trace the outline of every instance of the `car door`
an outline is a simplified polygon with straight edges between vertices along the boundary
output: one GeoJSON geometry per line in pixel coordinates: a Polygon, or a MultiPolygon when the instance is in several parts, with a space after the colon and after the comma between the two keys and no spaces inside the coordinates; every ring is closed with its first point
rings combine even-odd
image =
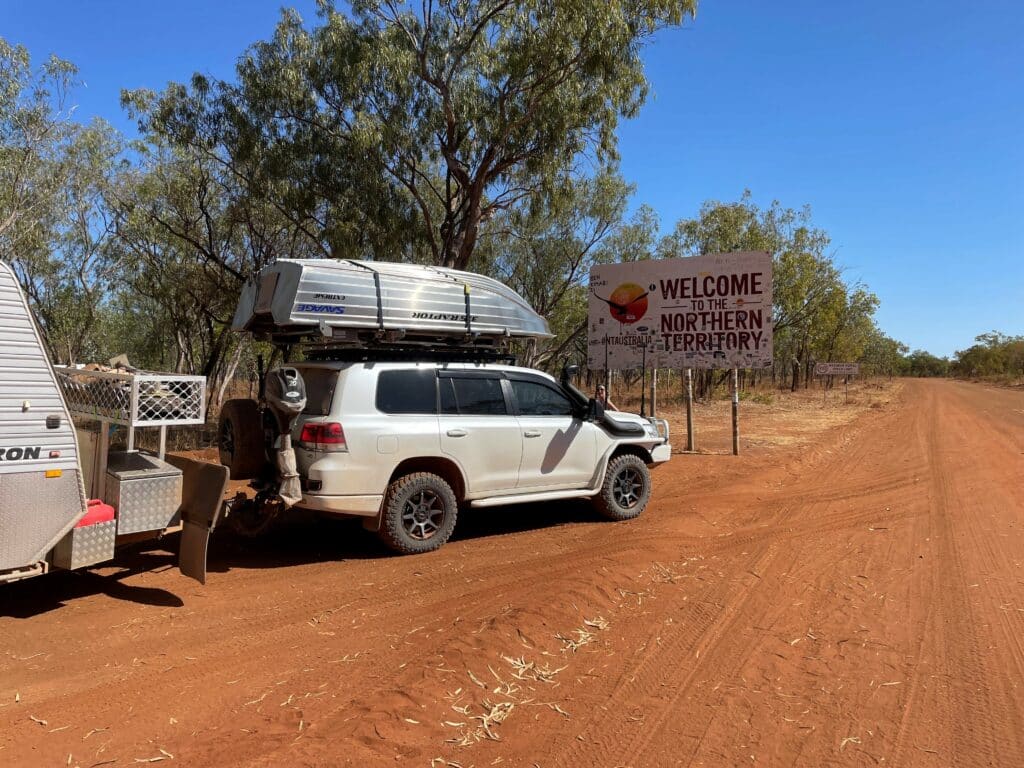
{"type": "Polygon", "coordinates": [[[439,420],[442,451],[457,461],[464,471],[468,493],[473,496],[488,492],[512,492],[516,489],[523,444],[520,426],[510,407],[507,383],[499,372],[491,371],[439,371],[440,411],[439,420]]]}
{"type": "Polygon", "coordinates": [[[597,443],[594,425],[578,417],[569,398],[556,386],[540,378],[513,377],[509,381],[516,409],[518,422],[523,434],[523,451],[518,483],[519,489],[542,488],[580,488],[588,485],[594,473],[597,460],[597,443]]]}

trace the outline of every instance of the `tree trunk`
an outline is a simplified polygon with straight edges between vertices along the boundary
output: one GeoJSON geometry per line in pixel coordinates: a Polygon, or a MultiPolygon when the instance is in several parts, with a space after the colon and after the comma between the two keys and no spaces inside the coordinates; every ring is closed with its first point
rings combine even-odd
{"type": "Polygon", "coordinates": [[[216,395],[216,402],[218,413],[223,403],[225,393],[227,388],[233,380],[244,350],[246,346],[247,338],[243,337],[236,346],[231,356],[229,364],[223,376],[218,383],[216,395]]]}
{"type": "Polygon", "coordinates": [[[175,342],[177,353],[177,358],[175,366],[175,373],[185,373],[186,347],[185,341],[183,337],[183,332],[179,329],[175,335],[175,342]]]}

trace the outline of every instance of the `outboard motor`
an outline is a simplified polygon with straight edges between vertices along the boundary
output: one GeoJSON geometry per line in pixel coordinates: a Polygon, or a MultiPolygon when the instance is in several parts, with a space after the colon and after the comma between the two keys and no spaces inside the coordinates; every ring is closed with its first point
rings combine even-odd
{"type": "Polygon", "coordinates": [[[266,376],[264,394],[267,406],[275,418],[280,436],[277,463],[280,480],[279,496],[289,507],[301,500],[302,492],[293,448],[291,442],[291,430],[296,420],[306,406],[307,398],[305,383],[299,371],[291,367],[281,367],[269,372],[266,376]]]}

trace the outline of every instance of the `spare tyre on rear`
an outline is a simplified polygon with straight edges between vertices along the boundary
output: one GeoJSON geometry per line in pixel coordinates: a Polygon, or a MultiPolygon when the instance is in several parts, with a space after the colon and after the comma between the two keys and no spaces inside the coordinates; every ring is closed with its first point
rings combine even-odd
{"type": "Polygon", "coordinates": [[[232,480],[245,480],[255,478],[263,468],[266,462],[263,433],[259,408],[255,401],[246,399],[232,399],[225,403],[220,412],[218,428],[219,463],[228,468],[232,480]]]}

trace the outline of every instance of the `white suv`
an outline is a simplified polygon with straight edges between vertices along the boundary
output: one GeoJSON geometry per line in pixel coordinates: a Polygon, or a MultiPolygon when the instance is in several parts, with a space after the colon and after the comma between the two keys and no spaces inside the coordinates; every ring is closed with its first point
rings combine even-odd
{"type": "MultiPolygon", "coordinates": [[[[364,517],[364,526],[377,531],[389,548],[402,553],[426,552],[440,547],[453,532],[459,504],[480,507],[569,498],[591,498],[600,514],[617,521],[637,517],[647,505],[651,490],[649,467],[667,461],[671,453],[667,422],[625,413],[605,411],[569,383],[532,369],[492,363],[308,362],[295,364],[305,382],[307,403],[291,432],[303,494],[298,506],[333,514],[364,517]]],[[[221,457],[236,479],[253,475],[240,444],[261,438],[251,434],[259,419],[252,401],[229,401],[221,419],[221,457]]]]}

